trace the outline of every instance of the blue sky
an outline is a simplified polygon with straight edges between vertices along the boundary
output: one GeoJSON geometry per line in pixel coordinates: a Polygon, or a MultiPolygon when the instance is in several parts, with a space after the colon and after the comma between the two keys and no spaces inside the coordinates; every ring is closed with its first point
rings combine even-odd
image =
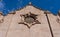
{"type": "Polygon", "coordinates": [[[0,11],[4,14],[2,15],[7,15],[9,12],[14,11],[18,9],[20,9],[24,7],[30,3],[28,2],[32,2],[32,5],[38,8],[40,8],[44,10],[47,10],[56,15],[57,15],[59,10],[60,10],[60,0],[4,0],[0,1],[0,11]]]}

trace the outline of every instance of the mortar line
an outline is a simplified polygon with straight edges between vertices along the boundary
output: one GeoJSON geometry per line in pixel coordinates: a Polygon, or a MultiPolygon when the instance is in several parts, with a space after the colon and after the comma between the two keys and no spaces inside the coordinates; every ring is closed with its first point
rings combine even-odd
{"type": "Polygon", "coordinates": [[[48,17],[47,12],[46,14],[45,12],[48,23],[51,34],[52,37],[54,37],[52,28],[48,17]]]}
{"type": "Polygon", "coordinates": [[[11,25],[12,19],[13,21],[13,15],[11,19],[11,20],[6,33],[5,37],[7,37],[7,35],[9,31],[9,29],[11,25]]]}

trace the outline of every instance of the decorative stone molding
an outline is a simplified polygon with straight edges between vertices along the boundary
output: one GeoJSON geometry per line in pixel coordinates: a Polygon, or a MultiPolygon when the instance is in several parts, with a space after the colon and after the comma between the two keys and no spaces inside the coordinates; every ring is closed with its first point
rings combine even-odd
{"type": "Polygon", "coordinates": [[[3,15],[0,14],[0,23],[3,23],[4,20],[3,15]]]}
{"type": "Polygon", "coordinates": [[[19,24],[23,24],[27,26],[29,28],[34,25],[37,24],[41,24],[37,19],[36,15],[37,16],[39,15],[33,14],[30,12],[29,13],[24,15],[19,15],[22,17],[24,17],[24,20],[21,20],[24,22],[19,22],[19,24]]]}
{"type": "Polygon", "coordinates": [[[60,11],[57,16],[57,21],[60,25],[60,11]]]}

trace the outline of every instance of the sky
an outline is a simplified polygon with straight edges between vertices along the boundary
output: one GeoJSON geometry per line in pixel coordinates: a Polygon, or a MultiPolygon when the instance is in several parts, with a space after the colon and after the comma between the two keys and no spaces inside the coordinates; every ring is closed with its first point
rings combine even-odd
{"type": "Polygon", "coordinates": [[[57,15],[59,10],[60,10],[60,0],[4,0],[0,1],[0,12],[4,13],[3,14],[3,15],[7,15],[9,12],[14,11],[18,9],[20,9],[24,7],[30,3],[28,2],[31,2],[33,6],[38,7],[36,8],[41,8],[41,9],[50,11],[51,13],[57,15]]]}

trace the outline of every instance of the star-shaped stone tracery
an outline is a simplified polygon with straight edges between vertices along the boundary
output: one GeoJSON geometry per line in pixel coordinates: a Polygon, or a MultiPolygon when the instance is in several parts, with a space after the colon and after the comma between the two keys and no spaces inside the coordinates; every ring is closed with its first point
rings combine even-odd
{"type": "Polygon", "coordinates": [[[37,16],[39,15],[33,14],[30,12],[28,14],[22,15],[20,15],[24,17],[24,22],[20,22],[19,24],[23,24],[27,26],[29,28],[33,25],[38,24],[42,24],[37,20],[37,16]]]}

